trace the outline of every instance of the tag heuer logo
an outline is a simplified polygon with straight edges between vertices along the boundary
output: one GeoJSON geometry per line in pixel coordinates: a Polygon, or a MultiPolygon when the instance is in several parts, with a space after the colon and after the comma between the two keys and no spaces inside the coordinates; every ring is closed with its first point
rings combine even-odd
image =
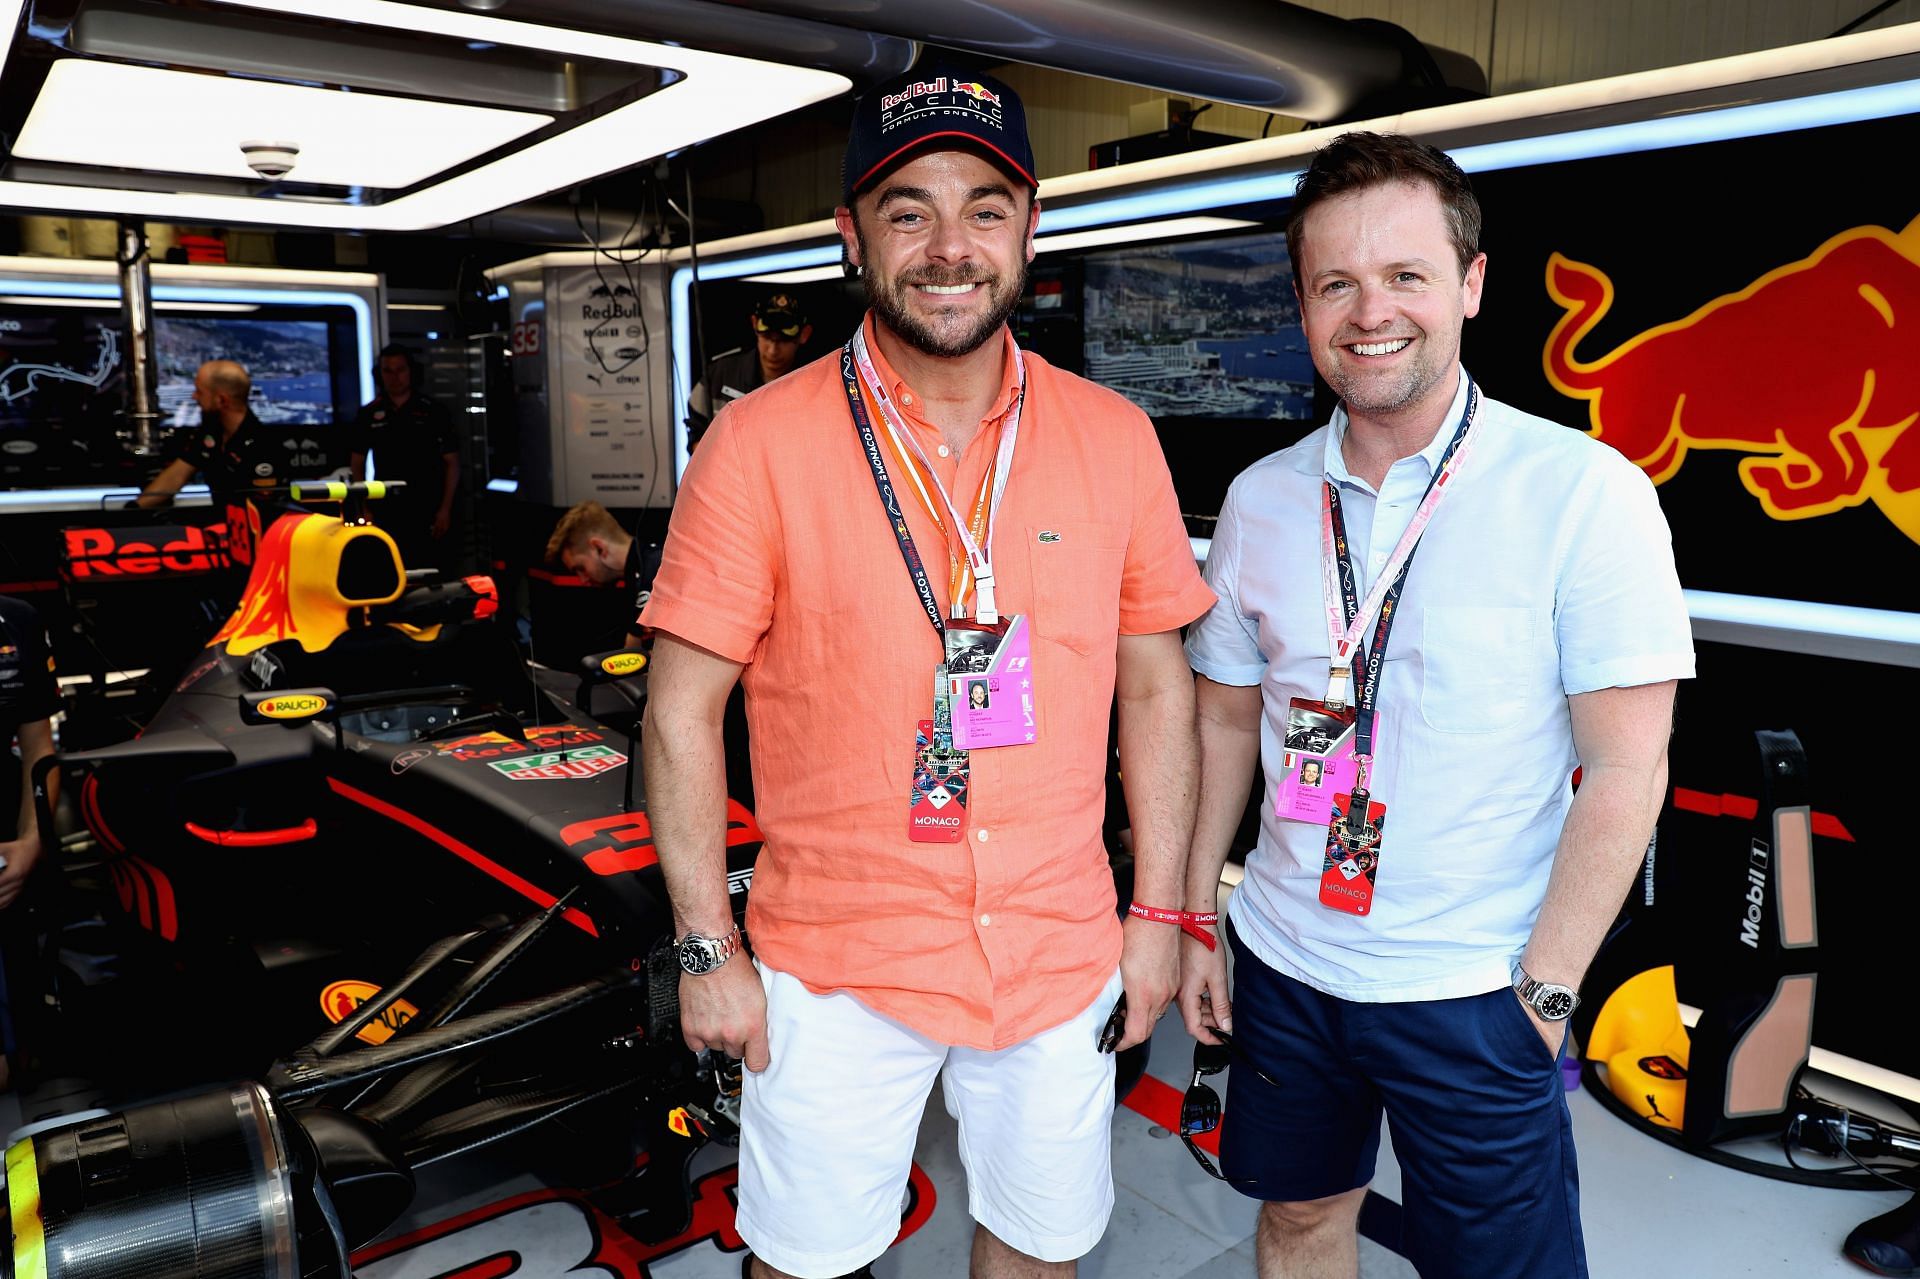
{"type": "Polygon", "coordinates": [[[625,755],[605,746],[589,746],[562,752],[531,755],[524,758],[488,762],[489,767],[514,781],[578,779],[592,777],[615,769],[628,762],[625,755]]]}
{"type": "Polygon", "coordinates": [[[1057,543],[1061,541],[1061,537],[1059,533],[1049,530],[1038,532],[1037,540],[1042,543],[1057,543]]]}

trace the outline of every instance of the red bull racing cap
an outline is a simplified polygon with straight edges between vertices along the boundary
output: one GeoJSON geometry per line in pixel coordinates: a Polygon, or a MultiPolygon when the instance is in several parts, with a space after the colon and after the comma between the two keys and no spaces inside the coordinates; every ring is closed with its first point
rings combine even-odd
{"type": "Polygon", "coordinates": [[[755,304],[751,313],[751,324],[756,333],[770,333],[779,338],[796,339],[808,321],[803,309],[791,294],[779,292],[762,298],[755,304]]]}
{"type": "Polygon", "coordinates": [[[857,101],[843,164],[843,199],[850,208],[856,195],[917,152],[932,145],[971,147],[1032,189],[1038,186],[1023,106],[1011,87],[992,77],[940,65],[924,66],[875,87],[857,101]]]}

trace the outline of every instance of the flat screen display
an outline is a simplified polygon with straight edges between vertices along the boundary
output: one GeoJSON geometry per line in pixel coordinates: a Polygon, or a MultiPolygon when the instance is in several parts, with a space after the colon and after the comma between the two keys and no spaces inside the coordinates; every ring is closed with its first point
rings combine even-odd
{"type": "Polygon", "coordinates": [[[252,379],[252,408],[263,423],[330,424],[337,418],[330,366],[328,324],[318,320],[274,320],[234,317],[205,318],[161,315],[155,321],[155,343],[158,366],[157,393],[167,426],[191,426],[200,420],[192,398],[194,374],[203,362],[214,359],[233,359],[247,368],[252,379]]]}
{"type": "Polygon", "coordinates": [[[1154,418],[1262,419],[1301,422],[1311,419],[1315,375],[1300,325],[1291,264],[1283,234],[1268,232],[1187,243],[1151,244],[1084,256],[1085,376],[1123,394],[1154,418]]]}
{"type": "MultiPolygon", "coordinates": [[[[128,482],[122,449],[113,433],[125,425],[127,351],[118,305],[74,305],[22,297],[0,301],[0,490],[63,484],[128,482]]],[[[193,400],[193,374],[208,359],[233,359],[247,369],[252,380],[251,408],[266,425],[318,428],[303,450],[309,455],[333,452],[326,429],[350,419],[359,405],[362,358],[354,310],[344,305],[263,304],[245,311],[158,311],[154,318],[155,376],[163,448],[200,426],[200,412],[193,400]]]]}

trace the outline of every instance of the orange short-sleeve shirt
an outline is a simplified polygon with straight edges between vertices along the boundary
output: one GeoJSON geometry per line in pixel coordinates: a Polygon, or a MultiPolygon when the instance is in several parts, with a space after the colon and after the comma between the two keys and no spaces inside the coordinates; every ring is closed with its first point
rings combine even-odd
{"type": "MultiPolygon", "coordinates": [[[[644,623],[742,664],[758,820],[766,836],[750,896],[748,931],[757,957],[819,992],[845,990],[875,1010],[945,1044],[997,1050],[1073,1018],[1097,995],[1117,964],[1122,938],[1102,834],[1108,735],[1118,636],[1176,630],[1210,608],[1157,439],[1144,413],[1123,398],[1027,354],[1028,392],[992,548],[999,610],[1031,617],[1038,741],[973,752],[967,835],[959,844],[912,843],[907,834],[917,723],[929,718],[941,644],[919,604],[851,421],[837,351],[727,406],[704,438],[684,476],[644,623]]],[[[950,494],[977,493],[1016,391],[1011,357],[994,408],[963,456],[940,456],[940,431],[917,415],[918,399],[885,362],[868,329],[873,361],[950,494]]],[[[908,491],[901,504],[943,607],[949,582],[940,531],[908,491]]]]}

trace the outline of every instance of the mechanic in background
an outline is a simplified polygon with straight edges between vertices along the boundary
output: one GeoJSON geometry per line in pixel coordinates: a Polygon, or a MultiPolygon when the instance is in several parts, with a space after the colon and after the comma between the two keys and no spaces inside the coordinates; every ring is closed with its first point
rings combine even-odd
{"type": "Polygon", "coordinates": [[[279,432],[269,430],[250,410],[251,380],[246,368],[228,359],[203,363],[195,374],[193,398],[201,411],[201,425],[175,457],[145,488],[133,505],[148,509],[167,505],[197,472],[202,474],[218,505],[221,498],[239,496],[251,489],[266,489],[291,482],[291,460],[279,432]]]}
{"type": "Polygon", "coordinates": [[[811,338],[813,327],[793,294],[778,292],[762,298],[753,306],[749,319],[756,340],[753,346],[732,349],[710,360],[706,378],[692,389],[689,400],[694,413],[689,433],[689,449],[695,447],[717,409],[785,375],[797,366],[799,352],[811,338]]]}
{"type": "Polygon", "coordinates": [[[392,536],[407,567],[429,567],[434,559],[433,544],[446,536],[451,526],[453,502],[459,479],[459,446],[451,416],[445,407],[416,388],[422,372],[414,350],[392,343],[381,350],[376,364],[382,394],[361,409],[348,433],[349,464],[354,482],[365,480],[369,452],[375,454],[378,479],[403,482],[407,487],[372,504],[375,521],[392,536]]]}
{"type": "MultiPolygon", "coordinates": [[[[23,601],[0,595],[0,736],[18,755],[0,760],[0,817],[0,883],[0,1052],[0,1091],[7,1087],[11,1079],[10,1060],[16,1049],[14,1006],[8,997],[8,977],[23,991],[30,987],[23,964],[31,962],[33,949],[28,931],[22,927],[15,906],[42,853],[30,779],[34,763],[54,752],[51,716],[61,707],[47,634],[37,612],[23,601]]],[[[50,798],[57,797],[58,772],[49,775],[50,798]]]]}
{"type": "Polygon", "coordinates": [[[636,591],[633,611],[627,625],[626,648],[636,648],[650,635],[637,619],[649,600],[654,576],[660,565],[661,548],[658,543],[643,544],[631,536],[602,504],[589,500],[570,507],[556,526],[546,546],[545,557],[548,563],[557,563],[590,585],[606,587],[624,580],[636,591]]]}

